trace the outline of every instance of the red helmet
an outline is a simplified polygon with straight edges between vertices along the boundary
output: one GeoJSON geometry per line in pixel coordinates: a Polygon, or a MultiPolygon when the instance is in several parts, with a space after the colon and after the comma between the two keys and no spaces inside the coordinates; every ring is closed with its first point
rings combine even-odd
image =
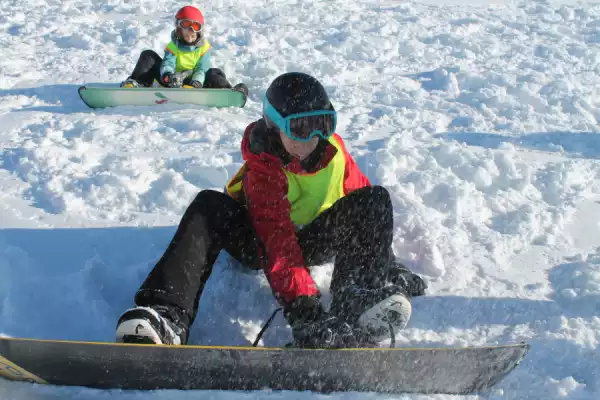
{"type": "Polygon", "coordinates": [[[185,19],[199,22],[202,25],[204,25],[204,17],[202,13],[198,8],[191,6],[185,6],[178,10],[175,16],[176,20],[180,20],[185,19]]]}

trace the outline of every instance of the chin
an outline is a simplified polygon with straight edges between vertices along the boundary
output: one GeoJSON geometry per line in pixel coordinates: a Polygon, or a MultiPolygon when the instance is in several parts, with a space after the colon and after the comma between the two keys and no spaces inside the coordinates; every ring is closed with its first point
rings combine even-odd
{"type": "Polygon", "coordinates": [[[292,154],[292,156],[300,160],[301,161],[302,161],[309,157],[310,155],[311,154],[302,155],[292,154]]]}

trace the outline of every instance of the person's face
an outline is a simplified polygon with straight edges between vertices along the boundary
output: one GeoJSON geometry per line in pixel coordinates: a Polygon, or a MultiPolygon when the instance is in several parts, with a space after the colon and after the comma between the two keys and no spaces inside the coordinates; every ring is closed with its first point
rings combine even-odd
{"type": "Polygon", "coordinates": [[[197,33],[195,32],[191,29],[182,29],[182,34],[184,41],[186,41],[188,43],[193,43],[198,37],[197,33]]]}
{"type": "Polygon", "coordinates": [[[281,141],[284,147],[289,154],[301,161],[307,158],[316,148],[318,144],[319,138],[318,136],[314,136],[313,138],[306,142],[301,142],[290,138],[283,132],[279,130],[281,141]]]}

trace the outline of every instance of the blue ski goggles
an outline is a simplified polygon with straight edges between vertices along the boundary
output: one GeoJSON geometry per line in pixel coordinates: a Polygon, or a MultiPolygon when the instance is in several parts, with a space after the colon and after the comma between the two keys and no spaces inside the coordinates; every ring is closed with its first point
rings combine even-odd
{"type": "Polygon", "coordinates": [[[265,96],[263,103],[263,112],[273,123],[291,139],[302,142],[307,142],[317,135],[327,140],[335,131],[337,122],[337,114],[335,110],[326,110],[314,111],[292,114],[283,118],[279,113],[270,103],[265,96]]]}

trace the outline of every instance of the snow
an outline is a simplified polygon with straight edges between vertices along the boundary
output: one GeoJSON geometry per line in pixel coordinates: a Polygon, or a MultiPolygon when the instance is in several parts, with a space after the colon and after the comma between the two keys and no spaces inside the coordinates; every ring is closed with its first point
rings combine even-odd
{"type": "MultiPolygon", "coordinates": [[[[530,342],[533,348],[518,368],[489,393],[467,397],[471,399],[597,399],[600,395],[600,87],[600,3],[571,1],[365,0],[355,1],[217,0],[200,4],[214,48],[214,64],[223,69],[233,83],[246,82],[251,92],[245,109],[204,109],[192,106],[128,107],[91,111],[79,100],[76,89],[82,84],[116,84],[127,77],[142,49],[161,51],[169,37],[173,14],[182,4],[173,1],[1,0],[0,23],[0,228],[0,335],[113,342],[116,319],[132,302],[134,292],[167,245],[186,206],[200,189],[221,189],[242,163],[239,144],[245,126],[260,115],[260,100],[270,81],[281,73],[296,69],[316,75],[326,86],[340,115],[339,131],[367,176],[390,190],[395,210],[395,248],[397,255],[430,283],[427,296],[414,299],[413,320],[396,337],[397,346],[454,346],[530,342]]],[[[222,252],[203,295],[190,342],[198,344],[235,345],[250,344],[276,305],[262,274],[249,274],[222,252]]],[[[45,387],[0,381],[0,398],[192,399],[200,393],[163,391],[148,393],[45,387]]],[[[247,393],[213,392],[200,394],[215,399],[278,398],[451,399],[455,396],[293,393],[264,391],[247,393]]],[[[290,330],[279,315],[260,343],[277,347],[290,339],[290,330]]],[[[315,266],[313,274],[327,299],[332,265],[315,266]]]]}

